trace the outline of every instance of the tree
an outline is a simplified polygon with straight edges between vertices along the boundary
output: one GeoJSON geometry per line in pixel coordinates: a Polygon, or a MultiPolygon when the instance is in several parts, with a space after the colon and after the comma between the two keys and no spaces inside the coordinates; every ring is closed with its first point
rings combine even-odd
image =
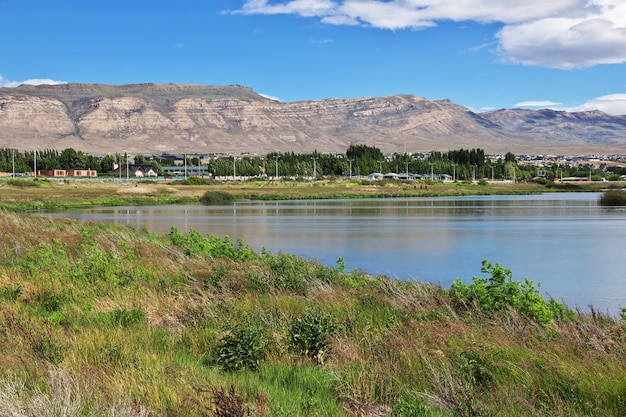
{"type": "Polygon", "coordinates": [[[141,154],[138,154],[133,157],[133,159],[135,164],[146,164],[146,160],[145,156],[141,154]]]}

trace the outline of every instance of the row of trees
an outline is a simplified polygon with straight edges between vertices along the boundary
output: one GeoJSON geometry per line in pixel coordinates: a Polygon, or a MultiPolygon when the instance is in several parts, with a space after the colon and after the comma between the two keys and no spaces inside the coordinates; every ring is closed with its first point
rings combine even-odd
{"type": "MultiPolygon", "coordinates": [[[[365,175],[375,172],[385,173],[432,174],[448,174],[456,180],[489,179],[507,179],[524,180],[539,175],[547,177],[584,176],[592,175],[592,179],[596,179],[604,173],[594,169],[591,165],[575,167],[566,167],[555,164],[540,169],[518,165],[515,155],[510,152],[496,161],[488,160],[483,149],[462,149],[445,152],[433,152],[421,159],[405,153],[399,153],[387,158],[378,148],[365,145],[350,145],[344,155],[324,154],[317,152],[298,154],[291,152],[280,153],[273,152],[263,156],[226,157],[213,159],[205,165],[209,172],[216,176],[264,176],[295,177],[365,175]]],[[[21,152],[13,149],[0,149],[0,171],[9,172],[32,172],[36,164],[37,170],[81,168],[96,169],[100,175],[115,175],[117,164],[125,165],[127,155],[116,153],[99,157],[69,148],[60,152],[56,150],[45,150],[21,152]]],[[[174,158],[161,158],[151,159],[141,155],[136,155],[131,159],[131,163],[150,164],[160,170],[165,165],[174,165],[174,158]]],[[[185,163],[189,166],[201,166],[201,159],[197,156],[185,156],[185,163]]],[[[617,176],[625,174],[624,169],[614,168],[612,174],[617,176]]]]}

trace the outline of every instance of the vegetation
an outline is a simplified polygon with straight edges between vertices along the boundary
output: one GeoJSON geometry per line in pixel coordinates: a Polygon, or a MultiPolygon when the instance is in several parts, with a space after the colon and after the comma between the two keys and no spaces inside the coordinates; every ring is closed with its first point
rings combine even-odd
{"type": "Polygon", "coordinates": [[[211,190],[213,191],[208,191],[203,194],[200,198],[200,202],[204,204],[221,204],[231,202],[235,199],[233,195],[225,191],[217,190],[211,190]]]}
{"type": "Polygon", "coordinates": [[[488,183],[484,181],[476,183],[464,182],[403,181],[393,180],[369,181],[360,179],[334,178],[312,181],[268,181],[264,180],[244,181],[219,181],[200,179],[201,183],[192,185],[187,182],[198,177],[192,177],[184,181],[174,181],[168,182],[151,180],[119,181],[96,179],[81,180],[15,179],[0,180],[0,209],[19,211],[76,207],[199,203],[204,196],[220,205],[228,201],[219,201],[227,193],[234,199],[261,199],[265,200],[294,199],[369,198],[457,196],[468,195],[527,194],[551,191],[604,191],[606,183],[596,182],[557,184],[550,182],[545,185],[534,183],[488,183]]]}
{"type": "MultiPolygon", "coordinates": [[[[524,181],[535,179],[550,182],[562,177],[581,177],[600,182],[605,177],[618,182],[626,172],[626,167],[604,165],[597,167],[590,163],[576,165],[555,163],[547,164],[540,169],[532,165],[520,164],[516,156],[510,152],[497,159],[488,158],[483,149],[461,149],[444,152],[435,151],[424,154],[395,153],[385,156],[378,148],[365,145],[350,145],[344,154],[324,154],[317,152],[298,154],[291,152],[280,153],[274,152],[257,156],[249,155],[221,157],[214,157],[209,160],[204,159],[202,155],[177,157],[173,156],[110,154],[99,157],[69,148],[62,151],[46,150],[20,152],[14,149],[0,149],[0,172],[30,173],[35,170],[89,168],[98,171],[99,176],[118,176],[122,172],[116,168],[130,162],[153,165],[162,176],[162,166],[181,164],[184,157],[185,166],[198,167],[204,162],[204,167],[214,177],[240,176],[244,177],[271,178],[276,176],[283,178],[302,178],[359,175],[364,176],[376,172],[384,173],[434,175],[448,174],[456,181],[473,181],[484,179],[524,181]]],[[[185,180],[186,185],[205,185],[209,182],[199,178],[185,180]]]]}
{"type": "Polygon", "coordinates": [[[424,283],[392,280],[382,276],[372,277],[357,271],[346,274],[341,258],[335,268],[284,253],[256,252],[243,242],[175,230],[163,235],[125,227],[57,220],[0,210],[0,401],[0,415],[89,416],[246,416],[348,416],[353,415],[424,416],[623,416],[626,410],[626,334],[620,321],[591,309],[591,313],[575,312],[552,300],[543,301],[532,281],[514,282],[510,271],[497,264],[483,263],[484,278],[475,278],[470,285],[457,281],[451,290],[424,283]]]}
{"type": "Polygon", "coordinates": [[[609,190],[604,192],[602,196],[600,197],[599,204],[603,206],[626,206],[626,192],[618,190],[609,190]]]}

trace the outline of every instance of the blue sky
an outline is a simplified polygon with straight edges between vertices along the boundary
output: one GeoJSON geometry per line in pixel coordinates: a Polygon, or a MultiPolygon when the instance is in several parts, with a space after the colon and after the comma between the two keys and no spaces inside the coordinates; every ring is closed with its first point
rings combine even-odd
{"type": "Polygon", "coordinates": [[[143,82],[218,85],[241,84],[261,94],[289,102],[307,100],[412,94],[431,99],[447,99],[476,111],[513,107],[546,108],[575,111],[597,109],[613,114],[626,114],[626,2],[622,0],[329,0],[154,0],[148,1],[0,0],[0,86],[62,82],[77,83],[130,84],[143,82]]]}

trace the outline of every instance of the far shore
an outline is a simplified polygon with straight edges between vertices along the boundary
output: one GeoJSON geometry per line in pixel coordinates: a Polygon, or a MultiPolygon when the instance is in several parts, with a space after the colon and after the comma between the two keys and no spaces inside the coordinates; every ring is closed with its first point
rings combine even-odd
{"type": "Polygon", "coordinates": [[[209,191],[224,191],[239,199],[278,200],[314,199],[382,198],[484,195],[507,195],[567,191],[599,191],[626,188],[626,182],[596,182],[576,184],[554,184],[544,185],[533,183],[491,182],[458,182],[402,181],[395,180],[373,181],[337,178],[311,181],[275,181],[259,180],[237,181],[208,181],[197,178],[170,181],[141,179],[120,180],[104,178],[77,180],[19,179],[0,179],[0,209],[16,211],[102,206],[180,204],[197,203],[202,196],[209,191]]]}

